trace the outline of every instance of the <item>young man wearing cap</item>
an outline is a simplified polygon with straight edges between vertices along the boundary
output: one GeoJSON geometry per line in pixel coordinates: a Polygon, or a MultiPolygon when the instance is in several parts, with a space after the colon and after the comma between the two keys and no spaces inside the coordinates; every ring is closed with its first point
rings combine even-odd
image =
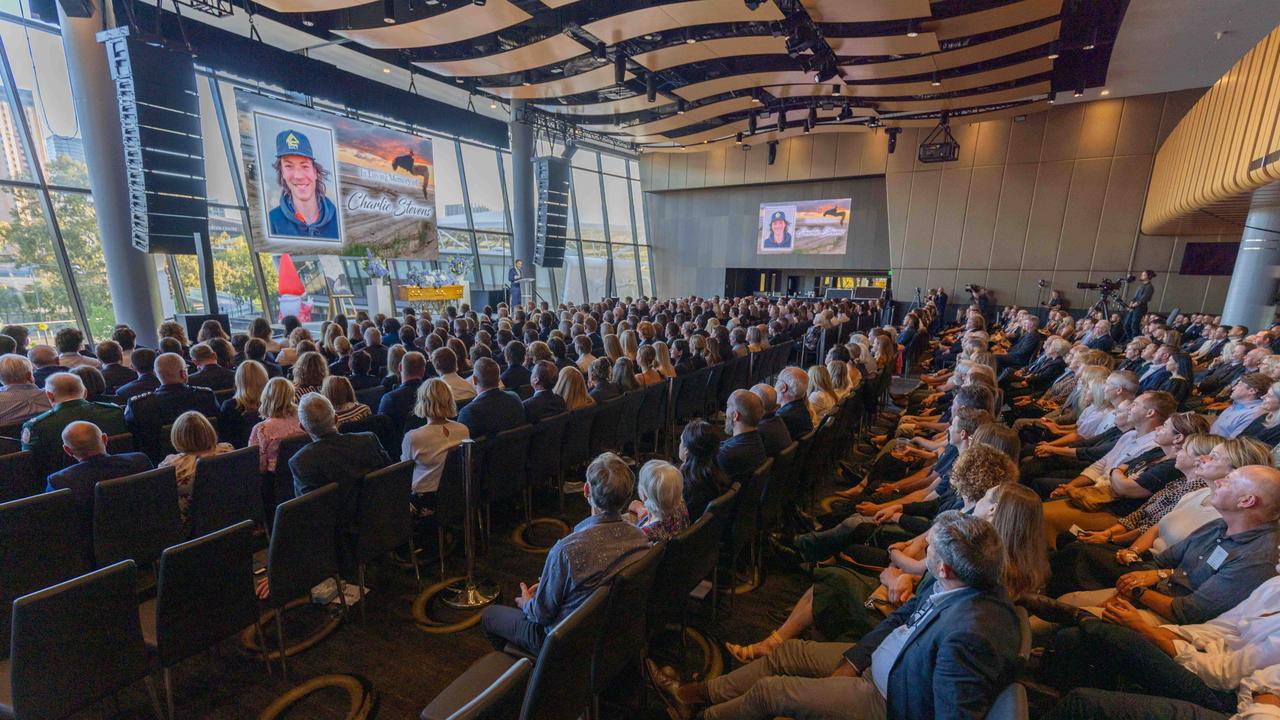
{"type": "Polygon", "coordinates": [[[286,129],[276,135],[276,159],[273,165],[281,192],[280,204],[269,212],[270,235],[338,240],[339,226],[336,205],[325,196],[325,183],[330,173],[316,161],[310,142],[306,135],[296,130],[286,129]]]}
{"type": "Polygon", "coordinates": [[[765,250],[784,249],[790,249],[792,245],[792,237],[788,230],[788,222],[785,213],[779,210],[772,213],[770,221],[770,232],[764,239],[763,246],[765,250]]]}

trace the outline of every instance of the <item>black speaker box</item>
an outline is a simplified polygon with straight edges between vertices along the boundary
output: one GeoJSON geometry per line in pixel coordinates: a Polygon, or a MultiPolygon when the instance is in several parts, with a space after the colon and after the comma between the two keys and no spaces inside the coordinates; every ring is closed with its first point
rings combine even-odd
{"type": "Polygon", "coordinates": [[[556,268],[563,267],[568,218],[570,161],[564,158],[552,157],[541,157],[534,160],[535,185],[537,192],[537,216],[535,242],[535,264],[541,267],[556,268]]]}

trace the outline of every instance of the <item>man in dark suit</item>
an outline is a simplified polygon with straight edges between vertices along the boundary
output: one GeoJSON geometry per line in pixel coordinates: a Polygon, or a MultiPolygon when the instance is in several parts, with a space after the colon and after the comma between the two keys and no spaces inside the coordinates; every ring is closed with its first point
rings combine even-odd
{"type": "Polygon", "coordinates": [[[76,464],[48,475],[46,493],[66,488],[72,490],[81,520],[82,537],[91,538],[95,487],[98,482],[148,471],[154,467],[145,454],[137,452],[109,454],[106,448],[108,436],[92,422],[76,421],[67,425],[62,431],[61,438],[64,451],[76,460],[76,464]]]}
{"type": "Polygon", "coordinates": [[[460,411],[458,421],[467,426],[471,437],[476,440],[524,424],[524,409],[518,396],[501,388],[497,363],[489,358],[480,358],[474,366],[471,380],[477,391],[477,396],[460,411]]]}
{"type": "Polygon", "coordinates": [[[565,412],[567,408],[563,399],[553,391],[558,377],[558,370],[554,364],[549,361],[543,360],[535,364],[532,374],[532,384],[535,394],[523,402],[525,419],[529,423],[536,423],[541,419],[565,412]]]}
{"type": "Polygon", "coordinates": [[[621,391],[617,384],[612,381],[611,376],[612,367],[607,358],[598,358],[588,367],[588,379],[589,395],[598,404],[607,402],[621,396],[621,391]]]}
{"type": "Polygon", "coordinates": [[[235,372],[218,364],[217,354],[208,343],[200,343],[189,349],[192,362],[197,370],[189,375],[188,383],[194,387],[204,387],[216,392],[222,390],[235,389],[235,372]]]}
{"type": "Polygon", "coordinates": [[[514,391],[531,383],[531,373],[524,365],[526,354],[526,346],[518,340],[512,340],[503,349],[503,354],[506,361],[507,369],[499,377],[504,388],[514,391]]]}
{"type": "Polygon", "coordinates": [[[375,328],[365,329],[363,350],[369,353],[372,363],[374,375],[381,375],[386,373],[389,349],[382,341],[382,333],[375,328]]]}
{"type": "Polygon", "coordinates": [[[284,375],[282,367],[267,358],[267,345],[263,340],[256,338],[252,338],[246,342],[244,349],[245,360],[251,360],[261,363],[268,373],[268,378],[281,377],[284,375]]]}
{"type": "Polygon", "coordinates": [[[1254,344],[1243,341],[1239,341],[1232,349],[1230,360],[1219,365],[1215,368],[1201,373],[1196,377],[1196,388],[1202,396],[1212,395],[1229,386],[1245,373],[1247,369],[1244,364],[1245,357],[1254,349],[1254,344]]]}
{"type": "Polygon", "coordinates": [[[348,378],[354,390],[358,391],[381,384],[381,378],[371,373],[372,361],[368,353],[359,349],[351,354],[349,363],[351,372],[348,378]]]}
{"type": "Polygon", "coordinates": [[[916,595],[854,644],[787,640],[766,656],[734,671],[702,683],[680,684],[647,659],[646,667],[675,716],[688,717],[702,705],[705,720],[728,718],[816,717],[965,718],[976,720],[985,717],[998,694],[1012,679],[1019,665],[1020,623],[1015,609],[1002,592],[1003,548],[994,527],[984,520],[951,511],[940,514],[929,532],[926,566],[933,578],[919,586],[916,595]]]}
{"type": "Polygon", "coordinates": [[[43,387],[47,379],[52,375],[64,371],[64,367],[60,364],[56,350],[50,346],[41,344],[31,347],[27,355],[34,367],[33,377],[36,385],[43,387]]]}
{"type": "Polygon", "coordinates": [[[732,392],[726,406],[725,432],[731,436],[722,442],[717,455],[717,463],[732,482],[743,482],[769,459],[757,426],[763,415],[763,404],[758,397],[748,390],[739,389],[732,392]]]}
{"type": "Polygon", "coordinates": [[[792,444],[793,440],[784,420],[777,415],[778,406],[776,390],[770,385],[762,383],[754,386],[750,389],[762,402],[763,416],[757,427],[767,455],[772,459],[792,444]]]}
{"type": "Polygon", "coordinates": [[[784,421],[792,438],[799,439],[814,429],[807,402],[808,378],[804,371],[797,367],[787,367],[780,372],[775,387],[781,405],[777,413],[784,421]]]}
{"type": "Polygon", "coordinates": [[[393,421],[400,432],[404,431],[405,424],[416,402],[418,389],[422,384],[427,372],[425,355],[415,351],[406,353],[401,360],[400,369],[401,382],[399,386],[383,395],[379,403],[378,414],[386,415],[393,421]]]}
{"type": "Polygon", "coordinates": [[[151,392],[160,386],[160,382],[154,371],[154,365],[157,355],[155,351],[149,348],[138,348],[131,354],[131,362],[137,377],[132,381],[118,387],[115,393],[121,402],[127,403],[130,398],[151,392]]]}
{"type": "Polygon", "coordinates": [[[156,358],[155,367],[161,386],[152,392],[134,397],[129,400],[124,413],[125,420],[148,454],[154,459],[162,454],[162,428],[175,422],[178,416],[187,411],[195,411],[210,417],[217,416],[219,411],[215,395],[210,389],[193,387],[189,384],[186,364],[182,357],[174,353],[165,353],[156,358]]]}
{"type": "Polygon", "coordinates": [[[106,384],[106,394],[114,395],[117,389],[130,383],[138,378],[137,373],[131,368],[123,364],[123,351],[119,344],[112,340],[107,340],[97,344],[95,351],[98,358],[103,364],[100,369],[106,384]]]}
{"type": "Polygon", "coordinates": [[[1040,349],[1042,337],[1038,330],[1040,322],[1036,316],[1028,314],[1021,321],[1022,334],[1013,345],[1003,354],[996,354],[997,367],[1000,371],[1010,367],[1020,368],[1030,364],[1040,349]]]}
{"type": "Polygon", "coordinates": [[[361,481],[367,473],[389,466],[390,461],[376,435],[370,432],[338,433],[334,410],[328,399],[318,393],[308,393],[299,403],[297,412],[300,424],[313,441],[299,450],[289,459],[289,468],[292,473],[295,493],[300,495],[335,482],[339,487],[340,524],[349,524],[356,517],[356,502],[361,481]]]}

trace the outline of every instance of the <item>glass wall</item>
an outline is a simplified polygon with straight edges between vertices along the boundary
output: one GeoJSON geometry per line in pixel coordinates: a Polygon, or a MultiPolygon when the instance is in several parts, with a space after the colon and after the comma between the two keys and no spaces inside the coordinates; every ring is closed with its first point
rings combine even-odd
{"type": "MultiPolygon", "coordinates": [[[[115,321],[88,179],[86,160],[58,28],[30,18],[23,3],[0,1],[0,38],[15,87],[0,87],[0,322],[26,324],[37,340],[49,340],[62,327],[79,326],[94,339],[107,338],[115,321]]],[[[636,160],[582,148],[573,157],[571,212],[564,267],[536,270],[539,298],[551,303],[592,301],[611,296],[656,295],[636,160]]],[[[440,254],[438,262],[401,258],[387,259],[391,276],[373,301],[383,308],[412,271],[440,269],[461,258],[473,265],[468,282],[476,289],[503,289],[512,259],[512,168],[510,152],[433,134],[440,254]]],[[[213,274],[220,311],[228,313],[237,331],[259,314],[278,320],[281,310],[277,288],[281,255],[250,252],[232,82],[202,75],[198,83],[205,150],[213,274]]],[[[356,308],[369,308],[373,283],[363,257],[291,256],[291,260],[308,292],[300,308],[289,307],[314,322],[329,316],[331,282],[344,279],[356,308]]],[[[165,315],[205,311],[196,257],[156,254],[154,261],[165,315]]]]}

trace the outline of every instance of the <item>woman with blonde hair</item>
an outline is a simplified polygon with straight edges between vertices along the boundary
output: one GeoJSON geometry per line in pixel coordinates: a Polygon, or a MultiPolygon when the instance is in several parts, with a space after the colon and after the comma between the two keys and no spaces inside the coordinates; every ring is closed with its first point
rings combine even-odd
{"type": "Polygon", "coordinates": [[[343,337],[342,328],[335,323],[330,322],[326,322],[322,332],[322,340],[320,344],[320,350],[327,360],[331,362],[338,358],[338,353],[334,343],[339,337],[343,337]]]}
{"type": "Polygon", "coordinates": [[[656,350],[650,345],[646,345],[639,348],[636,360],[640,372],[635,376],[642,386],[646,387],[662,381],[663,377],[657,366],[656,350]]]}
{"type": "Polygon", "coordinates": [[[707,365],[714,364],[720,361],[718,356],[713,356],[709,350],[709,345],[706,337],[700,334],[694,334],[688,340],[691,353],[695,355],[703,358],[707,365]]]}
{"type": "Polygon", "coordinates": [[[664,460],[650,460],[643,465],[638,476],[637,491],[639,500],[631,503],[630,510],[637,516],[637,524],[651,543],[665,542],[688,526],[689,520],[683,496],[683,477],[679,468],[664,460]]]}
{"type": "Polygon", "coordinates": [[[567,410],[572,411],[591,406],[595,404],[594,400],[588,393],[585,381],[580,371],[575,367],[565,367],[559,371],[558,378],[553,389],[554,393],[563,399],[567,410]]]}
{"type": "Polygon", "coordinates": [[[426,419],[426,424],[406,433],[402,442],[401,461],[413,460],[415,464],[411,489],[410,503],[416,517],[424,517],[434,512],[436,496],[448,452],[469,438],[469,428],[453,419],[457,414],[457,407],[451,390],[446,382],[438,378],[431,378],[419,386],[413,413],[417,416],[426,419]]]}
{"type": "Polygon", "coordinates": [[[179,513],[184,526],[188,521],[193,481],[198,461],[202,458],[233,451],[233,445],[226,443],[220,443],[214,427],[204,415],[196,411],[188,411],[179,416],[172,426],[170,440],[176,452],[165,457],[159,467],[174,467],[177,481],[179,513]]]}
{"type": "Polygon", "coordinates": [[[808,373],[810,391],[808,401],[813,426],[817,427],[820,422],[834,411],[838,402],[838,398],[829,372],[824,365],[814,365],[809,368],[808,373]]]}
{"type": "Polygon", "coordinates": [[[259,411],[262,395],[269,378],[268,372],[261,363],[251,360],[246,360],[237,367],[235,374],[235,391],[233,396],[223,401],[219,411],[219,425],[225,435],[235,447],[243,447],[247,441],[249,432],[253,425],[260,421],[259,411]]]}
{"type": "Polygon", "coordinates": [[[345,377],[332,375],[325,378],[321,387],[321,393],[329,400],[335,411],[335,420],[338,426],[370,417],[373,413],[369,406],[357,401],[355,392],[349,380],[345,377]]]}
{"type": "Polygon", "coordinates": [[[652,344],[656,354],[657,367],[659,371],[664,378],[676,377],[676,370],[670,359],[670,353],[667,344],[662,341],[657,341],[652,344]]]}
{"type": "Polygon", "coordinates": [[[638,351],[640,347],[636,331],[628,329],[621,334],[621,345],[623,353],[627,357],[632,360],[636,360],[638,351]]]}
{"type": "Polygon", "coordinates": [[[385,369],[385,375],[382,381],[382,385],[388,392],[399,386],[400,382],[399,374],[400,366],[404,356],[407,352],[406,348],[401,344],[397,344],[390,347],[387,356],[387,365],[385,369]]]}
{"type": "Polygon", "coordinates": [[[259,414],[264,418],[251,429],[247,445],[259,447],[260,472],[272,472],[276,470],[280,443],[286,438],[298,435],[304,432],[296,416],[296,397],[293,384],[284,378],[278,377],[268,381],[260,403],[259,414]]]}
{"type": "Polygon", "coordinates": [[[850,395],[856,388],[856,383],[851,379],[851,375],[856,375],[858,371],[850,367],[846,362],[836,359],[827,363],[827,369],[831,377],[833,389],[838,400],[842,401],[850,395]]]}
{"type": "Polygon", "coordinates": [[[303,353],[298,357],[293,369],[293,381],[298,399],[309,392],[319,392],[329,372],[328,364],[322,354],[316,351],[309,351],[303,353]]]}
{"type": "Polygon", "coordinates": [[[605,354],[611,363],[615,363],[624,354],[619,337],[614,333],[603,335],[603,346],[605,354]]]}
{"type": "Polygon", "coordinates": [[[1115,425],[1115,410],[1106,395],[1107,382],[1111,372],[1102,366],[1092,365],[1082,368],[1078,374],[1074,424],[1054,422],[1055,413],[1031,423],[1041,427],[1057,438],[1048,444],[1058,447],[1069,446],[1079,440],[1089,440],[1105,432],[1115,425]]]}

